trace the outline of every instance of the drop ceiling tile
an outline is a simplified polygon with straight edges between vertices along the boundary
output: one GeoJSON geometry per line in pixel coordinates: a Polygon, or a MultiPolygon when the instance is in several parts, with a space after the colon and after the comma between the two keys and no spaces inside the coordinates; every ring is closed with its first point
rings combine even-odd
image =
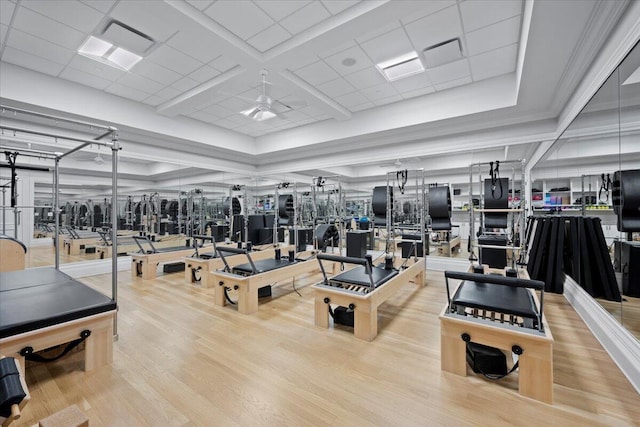
{"type": "Polygon", "coordinates": [[[405,26],[407,32],[412,42],[420,52],[426,48],[445,41],[458,37],[462,37],[463,30],[457,6],[454,6],[425,17],[405,26]]]}
{"type": "Polygon", "coordinates": [[[162,45],[150,54],[146,59],[157,64],[181,74],[181,75],[185,75],[189,74],[202,66],[203,64],[195,59],[167,45],[162,45]]]}
{"type": "Polygon", "coordinates": [[[47,41],[15,29],[13,29],[10,34],[7,40],[7,45],[26,52],[60,64],[66,65],[76,53],[73,51],[56,45],[47,41]]]}
{"type": "Polygon", "coordinates": [[[3,24],[0,24],[0,46],[5,44],[5,38],[8,28],[9,27],[3,24]]]}
{"type": "Polygon", "coordinates": [[[165,85],[169,85],[181,78],[181,74],[163,67],[145,59],[143,59],[134,66],[131,71],[132,72],[143,77],[156,81],[165,85]]]}
{"type": "Polygon", "coordinates": [[[402,19],[401,22],[405,25],[432,14],[438,11],[456,4],[456,0],[430,0],[428,1],[424,1],[423,4],[424,5],[423,9],[407,17],[402,19]]]}
{"type": "Polygon", "coordinates": [[[193,79],[200,83],[203,83],[210,80],[216,76],[221,75],[219,71],[207,65],[205,65],[200,68],[187,76],[193,79]]]}
{"type": "Polygon", "coordinates": [[[426,73],[420,73],[401,79],[397,80],[391,83],[394,88],[400,93],[403,93],[432,86],[432,84],[428,77],[426,73]]]}
{"type": "Polygon", "coordinates": [[[414,49],[405,32],[403,29],[400,28],[384,34],[361,44],[363,49],[371,59],[373,61],[377,63],[395,58],[401,55],[414,51],[414,49]]]}
{"type": "Polygon", "coordinates": [[[377,105],[371,102],[368,102],[347,108],[350,109],[348,110],[355,113],[356,112],[368,109],[373,108],[377,105]]]}
{"type": "Polygon", "coordinates": [[[298,122],[303,121],[309,119],[309,117],[303,113],[298,110],[290,110],[282,114],[290,121],[298,123],[298,122]]]}
{"type": "Polygon", "coordinates": [[[520,33],[520,29],[521,15],[516,16],[505,20],[498,23],[487,26],[475,31],[466,34],[467,48],[467,53],[471,56],[475,55],[518,42],[520,33]]]}
{"type": "Polygon", "coordinates": [[[106,14],[111,8],[115,3],[115,0],[81,0],[82,2],[95,9],[101,12],[106,14]]]}
{"type": "Polygon", "coordinates": [[[276,24],[250,38],[247,42],[248,43],[261,52],[264,52],[291,38],[291,35],[279,25],[276,24]]]}
{"type": "Polygon", "coordinates": [[[242,39],[246,40],[256,34],[274,24],[274,21],[261,9],[256,6],[253,2],[246,0],[236,0],[234,1],[218,1],[205,11],[206,14],[242,39]]]}
{"type": "Polygon", "coordinates": [[[441,91],[452,88],[460,86],[471,83],[472,81],[471,77],[469,75],[468,77],[464,77],[462,78],[449,81],[440,84],[436,84],[435,87],[437,91],[441,91]]]}
{"type": "Polygon", "coordinates": [[[435,88],[431,86],[411,91],[404,92],[401,94],[404,99],[409,99],[414,97],[421,96],[435,92],[435,88]]]}
{"type": "Polygon", "coordinates": [[[327,57],[332,56],[350,48],[357,46],[356,42],[354,40],[350,40],[346,42],[335,46],[333,46],[328,50],[324,51],[318,55],[319,57],[323,59],[327,57]]]}
{"type": "Polygon", "coordinates": [[[362,89],[384,83],[387,81],[375,67],[371,67],[366,69],[356,72],[345,77],[346,80],[357,89],[362,89]]]}
{"type": "Polygon", "coordinates": [[[110,93],[129,99],[140,102],[151,95],[142,91],[125,86],[118,83],[114,83],[104,90],[109,93],[110,93]]]}
{"type": "Polygon", "coordinates": [[[62,2],[34,0],[24,0],[20,3],[21,7],[25,7],[57,21],[84,32],[89,33],[93,31],[105,15],[81,2],[62,2]]]}
{"type": "Polygon", "coordinates": [[[2,61],[14,64],[26,68],[54,76],[60,73],[64,67],[63,65],[21,51],[6,45],[2,58],[2,61]]]}
{"type": "Polygon", "coordinates": [[[171,87],[175,88],[181,92],[186,92],[194,88],[200,84],[200,83],[195,80],[188,77],[185,77],[181,79],[172,84],[171,87]]]}
{"type": "Polygon", "coordinates": [[[236,113],[233,111],[231,111],[218,105],[211,105],[201,110],[203,111],[219,117],[222,118],[228,117],[230,115],[236,113]]]}
{"type": "Polygon", "coordinates": [[[220,120],[221,118],[203,111],[195,111],[187,116],[207,123],[212,123],[216,121],[216,120],[220,120]]]}
{"type": "Polygon", "coordinates": [[[104,79],[95,75],[91,74],[69,67],[67,67],[60,73],[59,77],[68,80],[87,86],[93,87],[100,90],[103,90],[112,83],[110,80],[104,79]]]}
{"type": "MultiPolygon", "coordinates": [[[[85,34],[79,31],[25,8],[19,8],[14,22],[13,27],[56,44],[73,50],[77,49],[86,38],[85,34]]],[[[0,0],[0,4],[5,2],[0,0]]]]}
{"type": "Polygon", "coordinates": [[[157,41],[164,42],[176,32],[176,25],[179,20],[174,9],[164,2],[152,0],[137,0],[133,1],[119,1],[109,16],[120,21],[157,41]]]}
{"type": "Polygon", "coordinates": [[[231,59],[224,56],[220,56],[209,63],[210,66],[221,72],[223,72],[227,71],[232,68],[234,68],[237,64],[237,62],[236,62],[231,59]]]}
{"type": "Polygon", "coordinates": [[[204,31],[183,30],[171,37],[166,44],[187,55],[203,63],[207,63],[221,55],[214,47],[220,44],[220,40],[204,31]]]}
{"type": "Polygon", "coordinates": [[[239,127],[239,124],[234,121],[224,118],[226,119],[221,119],[215,122],[215,125],[229,129],[233,129],[239,127]]]}
{"type": "Polygon", "coordinates": [[[516,66],[517,50],[518,44],[511,45],[475,56],[469,58],[473,79],[477,81],[504,74],[515,71],[516,66]]]}
{"type": "Polygon", "coordinates": [[[459,79],[470,75],[470,70],[468,60],[465,58],[458,61],[427,70],[426,73],[433,84],[438,84],[453,80],[459,79]]]}
{"type": "Polygon", "coordinates": [[[326,9],[333,15],[335,15],[357,4],[360,0],[321,0],[326,9]]]}
{"type": "Polygon", "coordinates": [[[161,104],[169,100],[156,95],[151,95],[143,100],[142,102],[151,106],[156,107],[161,104]]]}
{"type": "Polygon", "coordinates": [[[499,0],[475,0],[473,1],[467,1],[460,4],[460,9],[465,29],[465,31],[469,32],[514,16],[522,13],[522,0],[507,1],[499,0]]]}
{"type": "Polygon", "coordinates": [[[123,76],[125,72],[121,70],[85,57],[81,55],[75,55],[68,65],[69,67],[112,81],[114,81],[123,76]]]}
{"type": "Polygon", "coordinates": [[[295,73],[300,77],[307,82],[312,85],[318,85],[337,78],[340,76],[323,61],[319,61],[314,63],[296,71],[295,73]]]}
{"type": "Polygon", "coordinates": [[[0,23],[7,25],[9,25],[15,9],[15,4],[11,2],[5,1],[0,1],[0,23]]]}
{"type": "Polygon", "coordinates": [[[367,88],[360,90],[360,93],[367,97],[371,101],[375,101],[383,99],[388,97],[397,96],[398,94],[394,87],[389,83],[383,83],[383,84],[367,88]]]}
{"type": "Polygon", "coordinates": [[[200,10],[203,10],[210,6],[214,1],[215,0],[185,0],[193,6],[200,10]]]}
{"type": "Polygon", "coordinates": [[[305,107],[298,110],[299,111],[310,117],[315,117],[320,115],[324,113],[325,112],[321,109],[313,105],[312,105],[305,107]]]}
{"type": "Polygon", "coordinates": [[[169,86],[162,89],[158,91],[155,95],[156,95],[168,101],[176,97],[182,93],[178,90],[174,88],[169,86]]]}
{"type": "Polygon", "coordinates": [[[369,99],[359,92],[355,92],[350,94],[345,95],[335,98],[335,101],[344,106],[348,108],[352,106],[363,104],[369,102],[369,99]]]}
{"type": "Polygon", "coordinates": [[[365,68],[374,66],[374,64],[360,47],[355,46],[324,59],[332,68],[342,75],[347,75],[365,68]],[[344,61],[350,61],[352,60],[356,62],[351,65],[345,65],[344,61]]]}
{"type": "Polygon", "coordinates": [[[384,25],[376,28],[362,35],[363,36],[356,37],[356,41],[361,44],[365,42],[390,32],[396,29],[400,28],[400,21],[392,21],[384,25]]]}
{"type": "Polygon", "coordinates": [[[320,90],[330,97],[333,98],[353,92],[355,92],[356,89],[343,78],[339,78],[323,84],[317,87],[320,90]]]}
{"type": "Polygon", "coordinates": [[[402,96],[398,95],[394,95],[389,97],[376,100],[373,101],[376,106],[380,106],[396,102],[403,100],[402,96]]]}
{"type": "Polygon", "coordinates": [[[234,97],[231,97],[227,99],[218,103],[218,105],[230,111],[239,113],[253,106],[252,102],[234,97]]]}
{"type": "Polygon", "coordinates": [[[305,30],[331,16],[328,11],[324,8],[320,2],[313,2],[300,9],[279,22],[289,33],[296,34],[305,30]]]}
{"type": "Polygon", "coordinates": [[[311,2],[309,1],[302,1],[280,0],[264,0],[256,2],[257,6],[264,10],[270,17],[276,21],[279,21],[311,2]]]}
{"type": "Polygon", "coordinates": [[[151,94],[156,93],[161,90],[164,86],[150,79],[142,77],[138,75],[131,73],[125,73],[121,78],[117,80],[117,83],[126,86],[151,94]]]}

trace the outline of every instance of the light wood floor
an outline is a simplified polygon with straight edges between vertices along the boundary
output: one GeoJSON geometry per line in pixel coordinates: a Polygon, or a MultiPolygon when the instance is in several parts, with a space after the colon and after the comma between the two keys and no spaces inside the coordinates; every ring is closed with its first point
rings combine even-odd
{"type": "MultiPolygon", "coordinates": [[[[323,330],[313,325],[313,292],[307,285],[316,281],[318,276],[305,278],[295,284],[302,296],[297,296],[289,283],[274,289],[274,297],[261,302],[257,315],[239,315],[233,307],[215,307],[211,290],[185,284],[181,273],[165,275],[150,283],[131,278],[127,271],[119,274],[119,338],[114,347],[114,364],[85,374],[79,352],[53,364],[28,366],[27,376],[32,398],[17,426],[27,426],[75,402],[90,417],[91,426],[346,425],[450,425],[454,426],[487,425],[583,426],[588,425],[640,425],[640,398],[562,296],[548,295],[545,306],[555,340],[554,352],[555,402],[552,406],[518,396],[515,377],[496,383],[474,376],[464,378],[440,372],[439,313],[447,300],[441,272],[428,271],[428,286],[419,289],[410,283],[379,309],[380,334],[372,343],[356,340],[348,329],[323,330]]],[[[109,295],[111,281],[107,275],[82,280],[109,295]]]]}

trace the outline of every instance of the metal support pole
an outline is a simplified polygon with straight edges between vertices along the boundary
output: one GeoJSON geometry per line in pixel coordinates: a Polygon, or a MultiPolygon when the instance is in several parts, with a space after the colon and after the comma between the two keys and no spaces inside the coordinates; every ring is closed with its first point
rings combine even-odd
{"type": "MultiPolygon", "coordinates": [[[[112,190],[111,217],[112,260],[112,298],[117,305],[117,280],[118,276],[117,249],[117,213],[118,179],[117,175],[118,165],[118,152],[120,147],[118,141],[118,135],[116,131],[112,135],[112,190]]],[[[117,324],[117,312],[114,316],[113,334],[116,339],[118,335],[117,324]]]]}
{"type": "MultiPolygon", "coordinates": [[[[298,200],[297,189],[297,185],[294,181],[294,197],[293,195],[294,201],[294,225],[293,229],[294,233],[294,252],[297,252],[298,248],[298,200]]],[[[290,237],[288,241],[291,241],[290,237]]]]}
{"type": "Polygon", "coordinates": [[[385,249],[385,253],[388,254],[390,249],[392,222],[393,220],[392,216],[392,212],[391,189],[389,185],[390,184],[389,179],[390,173],[387,173],[386,179],[386,183],[387,187],[386,188],[387,192],[386,197],[386,232],[385,249]]]}
{"type": "Polygon", "coordinates": [[[55,158],[54,181],[54,202],[55,234],[55,268],[59,269],[60,264],[59,255],[59,244],[60,236],[59,229],[60,217],[59,194],[59,158],[55,158]]]}
{"type": "Polygon", "coordinates": [[[275,190],[274,203],[274,218],[273,239],[273,243],[275,246],[278,242],[279,215],[279,185],[277,185],[275,190]]]}

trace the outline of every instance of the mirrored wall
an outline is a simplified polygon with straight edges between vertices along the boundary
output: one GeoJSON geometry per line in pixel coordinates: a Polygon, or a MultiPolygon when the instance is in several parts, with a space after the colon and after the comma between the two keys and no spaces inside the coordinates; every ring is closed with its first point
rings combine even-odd
{"type": "MultiPolygon", "coordinates": [[[[585,256],[577,256],[571,261],[569,242],[565,242],[565,271],[572,277],[636,337],[640,337],[640,276],[634,274],[633,258],[637,267],[640,248],[640,233],[627,230],[620,223],[624,216],[628,219],[634,215],[628,207],[635,202],[635,215],[640,215],[637,206],[640,194],[635,194],[640,186],[631,184],[640,178],[640,91],[640,46],[636,45],[556,142],[547,159],[539,163],[532,172],[534,215],[551,215],[583,218],[585,222],[589,219],[591,228],[582,228],[577,221],[576,243],[586,245],[573,251],[584,255],[604,245],[604,250],[590,261],[585,256]],[[620,207],[621,181],[626,181],[626,211],[620,207]],[[603,245],[597,242],[600,227],[604,238],[603,245]]],[[[567,239],[571,238],[572,231],[567,229],[567,239]]],[[[573,224],[572,220],[567,220],[567,225],[573,224]]]]}

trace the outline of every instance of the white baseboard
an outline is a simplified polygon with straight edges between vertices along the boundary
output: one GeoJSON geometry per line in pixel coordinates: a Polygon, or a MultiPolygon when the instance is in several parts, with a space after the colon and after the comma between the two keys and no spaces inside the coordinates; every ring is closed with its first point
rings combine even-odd
{"type": "MultiPolygon", "coordinates": [[[[62,264],[60,266],[60,270],[74,278],[77,278],[102,274],[106,274],[111,273],[111,259],[106,260],[96,260],[62,264]]],[[[118,271],[127,271],[131,269],[131,256],[126,256],[124,257],[118,257],[118,264],[117,262],[118,271]]]]}
{"type": "Polygon", "coordinates": [[[30,247],[38,247],[49,246],[53,246],[53,239],[51,238],[39,238],[37,239],[31,239],[29,246],[30,247]]]}
{"type": "Polygon", "coordinates": [[[640,394],[640,342],[591,296],[570,277],[566,275],[564,285],[564,296],[569,302],[626,377],[640,394]]]}

